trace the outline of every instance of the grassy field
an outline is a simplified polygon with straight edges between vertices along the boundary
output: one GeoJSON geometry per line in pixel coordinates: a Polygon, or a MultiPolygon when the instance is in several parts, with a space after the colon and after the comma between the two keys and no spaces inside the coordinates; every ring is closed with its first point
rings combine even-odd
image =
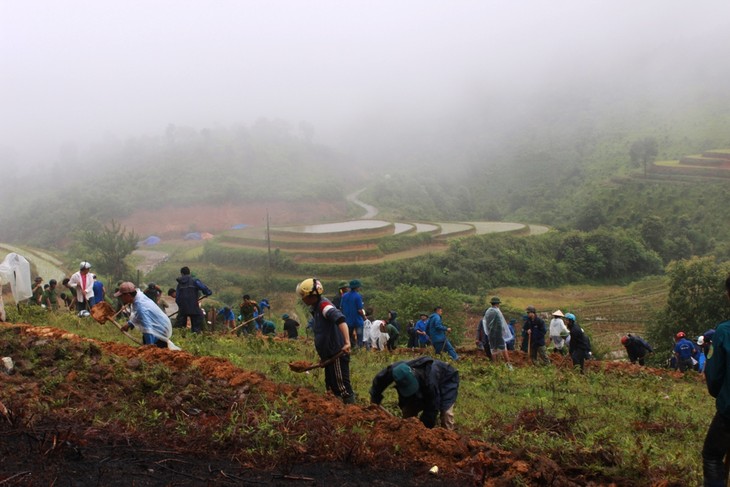
{"type": "MultiPolygon", "coordinates": [[[[460,373],[461,383],[456,412],[457,431],[465,436],[493,443],[506,450],[527,452],[531,456],[553,459],[566,471],[573,469],[591,472],[598,479],[613,479],[617,485],[655,485],[666,480],[669,485],[697,485],[701,478],[700,449],[714,406],[701,377],[694,373],[682,376],[674,372],[603,361],[593,361],[584,375],[573,370],[565,360],[555,355],[552,366],[541,368],[531,366],[517,353],[513,370],[491,363],[467,347],[461,350],[462,360],[455,364],[460,373]]],[[[212,333],[199,336],[177,331],[172,339],[186,351],[195,355],[221,357],[244,369],[258,371],[275,381],[300,386],[323,393],[323,374],[321,369],[300,375],[289,370],[287,363],[296,360],[317,361],[311,339],[295,341],[228,336],[212,333]]],[[[11,319],[64,329],[73,333],[105,341],[132,343],[110,324],[100,325],[89,318],[81,319],[68,314],[48,314],[36,309],[19,316],[11,309],[11,319]]],[[[401,349],[394,353],[354,352],[351,363],[353,388],[358,395],[358,404],[364,407],[369,403],[368,392],[373,377],[383,367],[396,360],[413,358],[419,353],[401,349]]],[[[394,414],[398,414],[395,392],[390,390],[383,405],[394,414]]]]}

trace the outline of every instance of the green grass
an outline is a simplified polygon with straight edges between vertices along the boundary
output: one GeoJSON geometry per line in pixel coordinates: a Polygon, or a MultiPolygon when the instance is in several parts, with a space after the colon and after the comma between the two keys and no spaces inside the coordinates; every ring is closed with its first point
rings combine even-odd
{"type": "MultiPolygon", "coordinates": [[[[680,485],[697,485],[701,476],[701,459],[699,454],[714,406],[701,380],[693,373],[680,378],[667,374],[629,373],[619,370],[588,370],[585,375],[563,368],[516,367],[513,371],[502,365],[493,365],[481,356],[477,358],[466,357],[456,365],[460,372],[461,384],[456,410],[457,432],[498,445],[506,450],[526,450],[529,454],[552,458],[566,469],[575,466],[604,478],[615,478],[632,485],[649,485],[661,479],[671,480],[680,485]]],[[[295,360],[317,361],[311,340],[285,341],[214,335],[198,336],[175,330],[174,341],[188,353],[226,358],[239,367],[264,373],[272,380],[305,387],[324,393],[324,374],[320,368],[304,374],[291,372],[286,363],[295,360]]],[[[20,317],[11,309],[11,319],[62,328],[81,335],[103,340],[115,340],[131,344],[111,324],[100,325],[90,319],[80,319],[68,314],[45,314],[37,310],[26,312],[20,317]]],[[[361,406],[369,403],[368,391],[374,374],[394,360],[413,358],[411,354],[370,353],[355,351],[351,363],[351,381],[361,406]]],[[[169,418],[153,408],[143,416],[126,414],[127,420],[151,427],[169,418]]],[[[154,369],[141,388],[155,390],[166,382],[166,373],[154,369]]],[[[281,443],[273,427],[257,432],[259,436],[274,435],[261,443],[275,450],[281,443]]],[[[398,415],[396,393],[388,389],[383,406],[398,415]]],[[[272,426],[281,420],[282,408],[271,408],[270,421],[272,426]]],[[[222,431],[216,441],[224,441],[241,428],[222,431]]],[[[53,388],[59,385],[50,379],[43,387],[53,388]]]]}

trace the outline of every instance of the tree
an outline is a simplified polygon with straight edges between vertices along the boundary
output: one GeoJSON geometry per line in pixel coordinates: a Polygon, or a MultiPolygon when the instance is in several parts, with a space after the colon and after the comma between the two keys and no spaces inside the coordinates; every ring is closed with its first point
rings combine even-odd
{"type": "Polygon", "coordinates": [[[666,271],[670,280],[670,287],[666,306],[658,315],[656,321],[648,326],[648,334],[653,343],[657,344],[659,350],[667,351],[673,342],[674,335],[680,331],[684,331],[688,337],[695,337],[730,317],[730,304],[725,296],[724,282],[730,273],[730,262],[718,264],[713,257],[695,258],[687,260],[674,261],[668,265],[666,271]]]}
{"type": "Polygon", "coordinates": [[[77,243],[86,253],[99,273],[110,275],[115,282],[129,275],[129,268],[124,259],[136,249],[139,238],[133,231],[129,232],[118,223],[112,220],[109,226],[94,225],[90,228],[83,230],[77,243]]]}
{"type": "Polygon", "coordinates": [[[648,164],[653,163],[658,153],[658,145],[656,140],[652,137],[646,137],[636,141],[631,145],[630,152],[630,156],[632,164],[637,166],[642,163],[644,170],[644,177],[646,177],[648,164]]]}

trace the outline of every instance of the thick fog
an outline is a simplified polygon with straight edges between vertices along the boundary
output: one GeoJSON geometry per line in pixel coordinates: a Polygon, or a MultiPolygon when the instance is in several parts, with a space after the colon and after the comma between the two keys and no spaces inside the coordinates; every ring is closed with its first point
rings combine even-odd
{"type": "MultiPolygon", "coordinates": [[[[0,168],[22,167],[26,173],[57,162],[65,153],[80,151],[102,139],[161,134],[169,123],[200,128],[252,122],[261,116],[314,124],[317,142],[334,143],[355,139],[351,133],[366,125],[382,127],[382,133],[409,132],[409,127],[472,116],[486,107],[497,111],[522,99],[524,106],[552,92],[601,86],[585,92],[599,96],[613,87],[637,86],[646,96],[672,96],[673,90],[689,82],[718,86],[729,70],[725,52],[730,44],[730,2],[719,0],[691,2],[685,0],[459,1],[236,0],[196,1],[172,0],[89,1],[0,0],[0,168]]],[[[371,143],[377,144],[378,130],[367,133],[371,143]]]]}

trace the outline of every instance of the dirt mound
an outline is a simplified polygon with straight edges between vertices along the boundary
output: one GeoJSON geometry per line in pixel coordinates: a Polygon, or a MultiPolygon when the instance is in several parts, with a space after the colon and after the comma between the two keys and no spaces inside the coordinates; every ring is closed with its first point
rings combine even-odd
{"type": "Polygon", "coordinates": [[[2,354],[18,356],[15,375],[0,374],[0,400],[11,413],[0,417],[0,434],[3,438],[0,480],[13,485],[52,485],[59,476],[74,483],[106,485],[179,485],[276,483],[294,479],[329,485],[440,485],[449,481],[458,485],[533,485],[573,486],[587,484],[586,477],[573,471],[570,479],[554,461],[513,452],[441,428],[428,430],[415,418],[403,420],[378,407],[346,406],[334,398],[291,385],[274,383],[260,373],[243,370],[220,358],[202,357],[150,347],[137,347],[84,339],[57,329],[18,325],[0,327],[2,354]],[[435,464],[440,469],[437,475],[428,472],[435,464]]]}

